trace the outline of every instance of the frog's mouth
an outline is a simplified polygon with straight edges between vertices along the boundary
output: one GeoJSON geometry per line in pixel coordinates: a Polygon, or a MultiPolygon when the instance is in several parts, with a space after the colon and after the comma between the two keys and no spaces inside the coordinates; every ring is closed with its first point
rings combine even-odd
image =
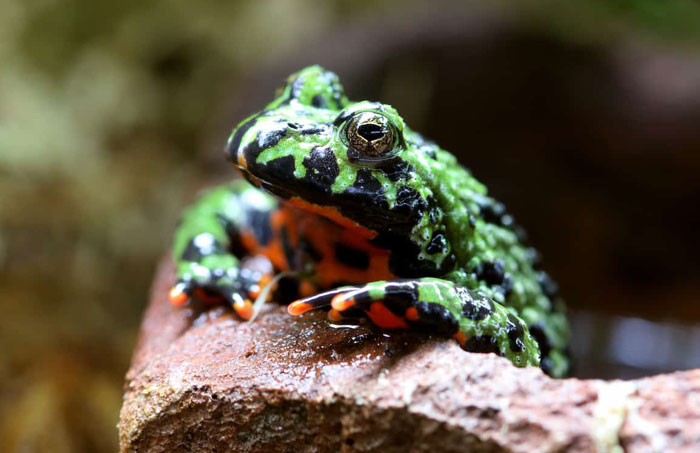
{"type": "Polygon", "coordinates": [[[400,208],[390,209],[382,195],[374,191],[355,187],[340,193],[332,193],[330,188],[333,181],[319,177],[311,178],[295,178],[291,167],[283,162],[275,162],[292,157],[286,156],[263,165],[257,164],[248,166],[236,165],[237,169],[247,181],[278,198],[283,202],[316,215],[321,215],[342,227],[350,229],[366,238],[371,239],[383,233],[406,234],[414,227],[417,219],[412,211],[400,208]]]}

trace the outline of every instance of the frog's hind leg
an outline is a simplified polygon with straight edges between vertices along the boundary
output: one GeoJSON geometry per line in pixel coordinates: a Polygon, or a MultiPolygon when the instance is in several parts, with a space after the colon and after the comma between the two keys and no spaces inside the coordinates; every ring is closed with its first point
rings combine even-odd
{"type": "Polygon", "coordinates": [[[472,352],[493,352],[509,359],[518,366],[539,365],[539,347],[528,331],[524,322],[510,312],[506,307],[446,280],[431,278],[374,282],[358,288],[343,288],[315,296],[310,299],[297,301],[290,308],[304,306],[306,310],[330,304],[335,317],[339,319],[356,316],[361,311],[377,326],[386,329],[417,329],[442,336],[453,337],[466,350],[472,352]]]}

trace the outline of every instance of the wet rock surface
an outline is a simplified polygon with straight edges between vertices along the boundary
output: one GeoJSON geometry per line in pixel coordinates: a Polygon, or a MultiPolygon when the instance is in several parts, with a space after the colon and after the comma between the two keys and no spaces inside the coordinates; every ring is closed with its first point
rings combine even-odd
{"type": "Polygon", "coordinates": [[[700,370],[658,376],[637,381],[551,380],[535,368],[519,369],[491,354],[472,354],[462,351],[455,342],[406,334],[385,334],[368,327],[347,328],[329,326],[324,313],[310,313],[293,319],[284,308],[272,304],[252,323],[241,322],[225,307],[176,309],[167,304],[166,294],[175,277],[168,261],[160,267],[127,380],[119,427],[121,451],[243,451],[381,451],[574,452],[607,451],[621,445],[628,452],[665,451],[700,451],[700,370]]]}

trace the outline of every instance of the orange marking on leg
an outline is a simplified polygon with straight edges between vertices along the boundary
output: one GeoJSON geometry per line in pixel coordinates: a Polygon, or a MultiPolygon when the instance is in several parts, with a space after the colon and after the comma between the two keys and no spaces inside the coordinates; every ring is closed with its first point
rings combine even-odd
{"type": "Polygon", "coordinates": [[[373,302],[370,306],[370,310],[365,310],[368,316],[374,324],[381,328],[388,329],[407,329],[409,328],[404,319],[394,314],[381,302],[373,302]]]}
{"type": "Polygon", "coordinates": [[[342,314],[338,311],[334,309],[330,309],[328,313],[328,318],[330,321],[337,322],[342,320],[343,318],[342,314]]]}
{"type": "Polygon", "coordinates": [[[331,306],[332,308],[341,312],[346,310],[354,306],[355,306],[356,302],[354,298],[350,297],[351,298],[346,298],[346,294],[342,293],[333,297],[331,301],[331,306]]]}
{"type": "Polygon", "coordinates": [[[251,318],[254,310],[252,302],[248,299],[243,300],[239,300],[234,302],[233,307],[236,312],[243,320],[247,320],[251,318]]]}
{"type": "Polygon", "coordinates": [[[410,307],[406,309],[405,314],[405,318],[411,321],[415,321],[419,319],[419,315],[418,311],[416,307],[410,307]]]}
{"type": "Polygon", "coordinates": [[[174,306],[181,306],[188,301],[189,297],[185,292],[180,290],[177,285],[170,289],[168,296],[169,302],[174,306]]]}
{"type": "Polygon", "coordinates": [[[313,309],[312,305],[308,303],[299,301],[295,301],[288,306],[287,310],[290,315],[297,316],[313,309]]]}
{"type": "Polygon", "coordinates": [[[465,346],[467,340],[467,336],[465,332],[461,331],[459,331],[453,335],[453,337],[462,347],[465,346]]]}

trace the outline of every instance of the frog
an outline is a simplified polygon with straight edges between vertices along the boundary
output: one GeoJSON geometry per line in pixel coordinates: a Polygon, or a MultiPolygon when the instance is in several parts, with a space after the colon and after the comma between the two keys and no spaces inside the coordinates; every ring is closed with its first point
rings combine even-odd
{"type": "Polygon", "coordinates": [[[504,205],[490,196],[486,188],[454,155],[409,127],[393,106],[373,101],[350,102],[336,74],[315,64],[290,75],[267,106],[238,123],[225,145],[225,156],[242,177],[209,190],[185,211],[176,230],[172,252],[176,265],[177,280],[169,292],[169,302],[178,307],[195,299],[209,303],[228,303],[242,320],[254,319],[260,302],[272,298],[287,305],[288,313],[296,317],[311,310],[325,309],[330,323],[364,322],[382,331],[413,331],[454,340],[467,352],[498,354],[520,367],[537,366],[552,377],[566,377],[571,363],[567,351],[569,329],[564,306],[556,284],[540,266],[540,257],[504,205]]]}

